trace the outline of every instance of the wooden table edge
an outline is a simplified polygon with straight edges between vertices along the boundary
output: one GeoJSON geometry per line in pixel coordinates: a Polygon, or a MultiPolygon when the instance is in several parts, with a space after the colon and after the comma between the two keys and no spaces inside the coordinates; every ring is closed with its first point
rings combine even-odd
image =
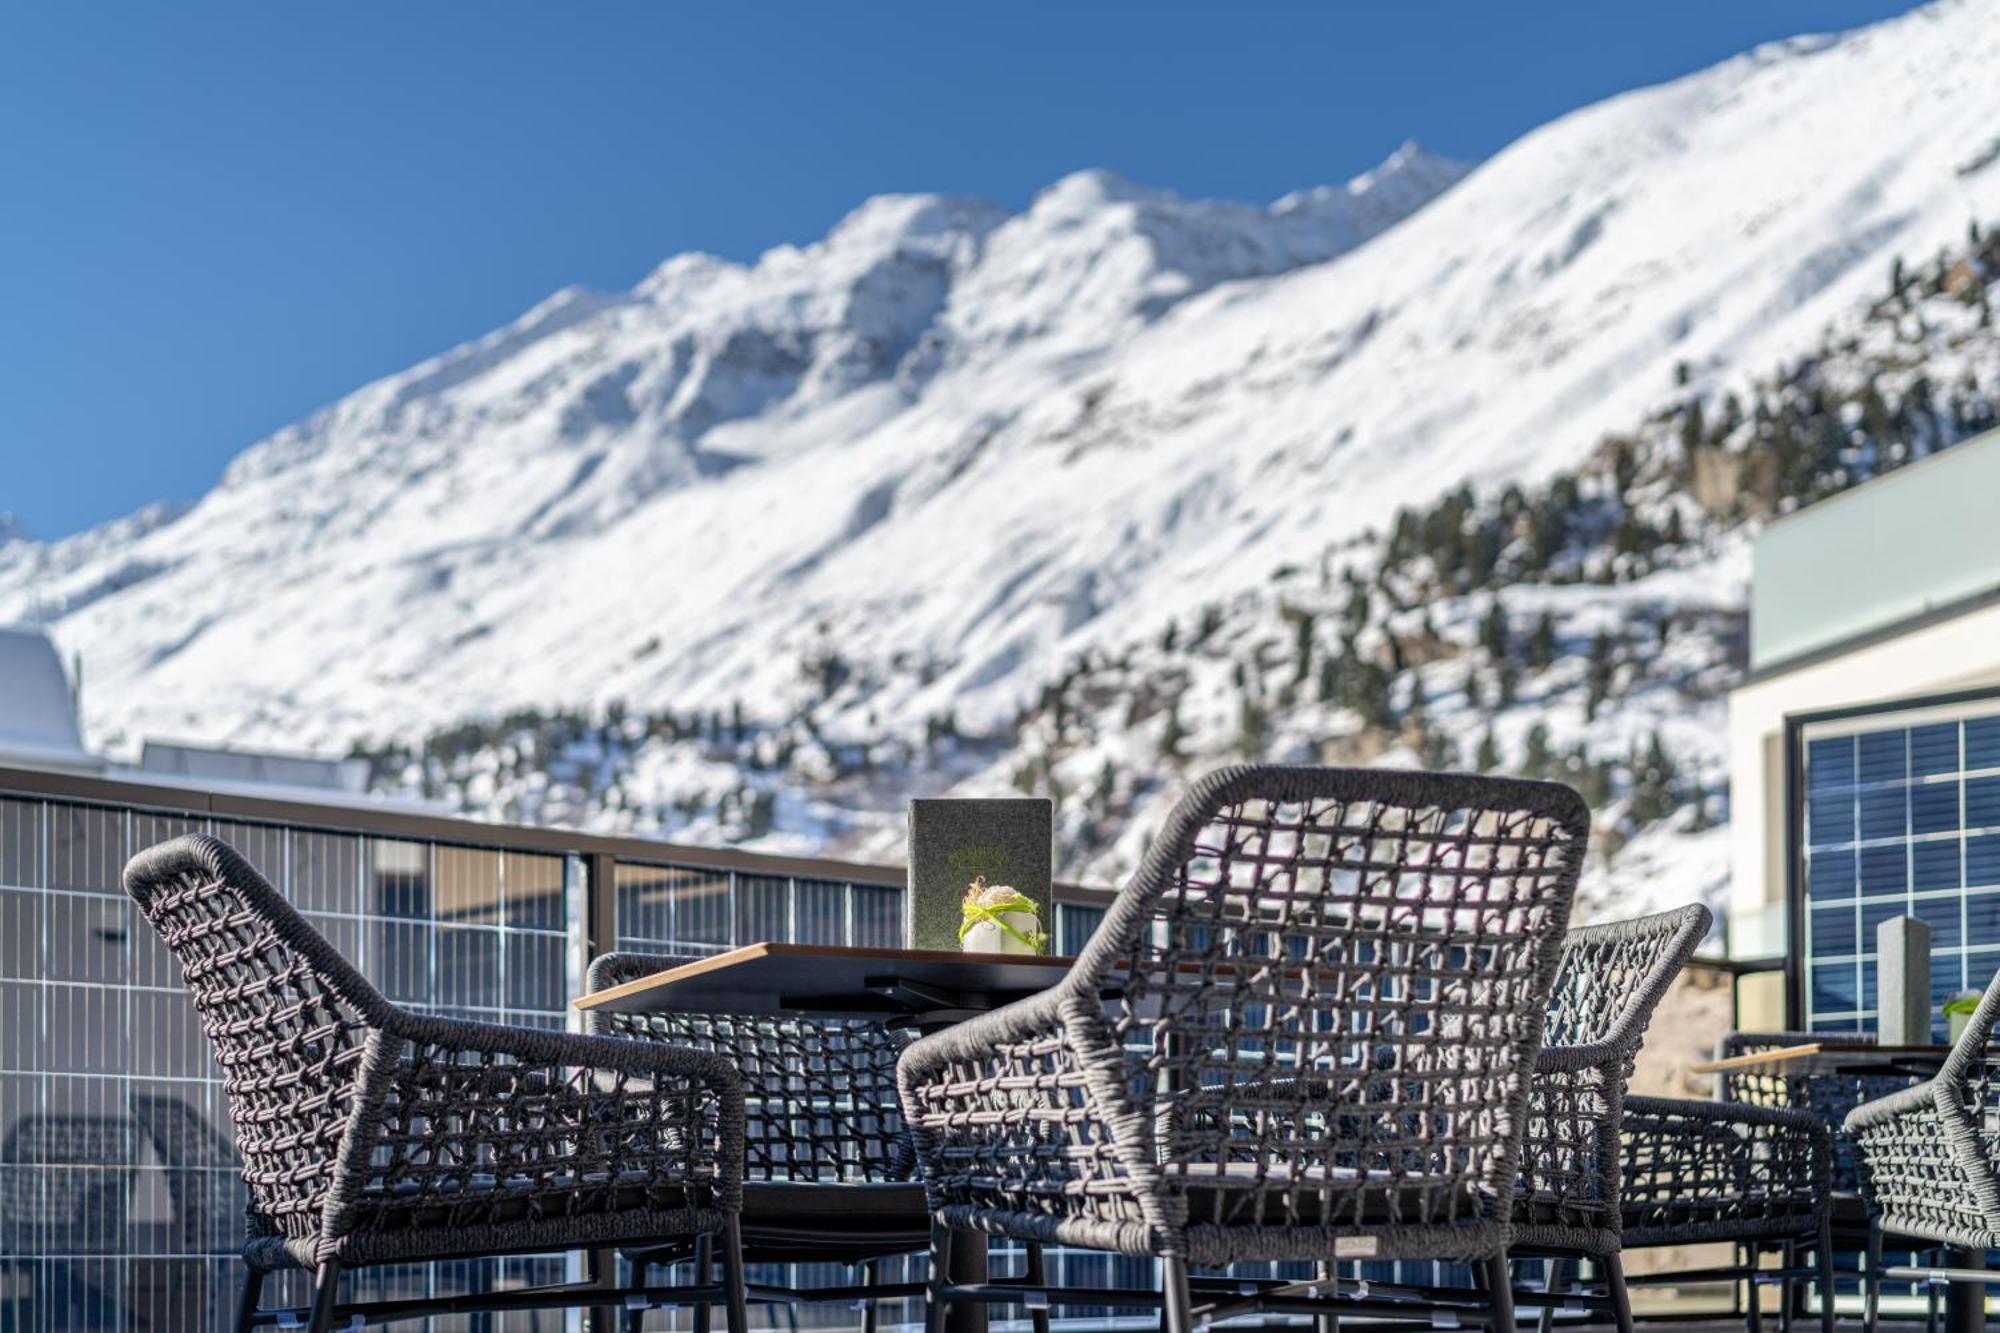
{"type": "Polygon", "coordinates": [[[1710,1073],[1778,1064],[1815,1055],[1851,1055],[1862,1058],[1878,1057],[1886,1061],[1897,1059],[1942,1059],[1953,1048],[1948,1044],[1904,1045],[1823,1041],[1769,1049],[1728,1058],[1695,1063],[1687,1067],[1691,1073],[1710,1073]]]}
{"type": "Polygon", "coordinates": [[[1703,1074],[1754,1067],[1821,1053],[1824,1048],[1822,1043],[1806,1043],[1695,1063],[1687,1067],[1691,1073],[1703,1074]]]}
{"type": "Polygon", "coordinates": [[[765,942],[742,946],[571,999],[571,1007],[585,1011],[665,985],[673,984],[741,963],[767,957],[853,958],[890,964],[915,962],[934,963],[959,960],[982,963],[999,963],[1067,969],[1075,963],[1074,957],[1025,954],[1010,954],[765,942]]]}

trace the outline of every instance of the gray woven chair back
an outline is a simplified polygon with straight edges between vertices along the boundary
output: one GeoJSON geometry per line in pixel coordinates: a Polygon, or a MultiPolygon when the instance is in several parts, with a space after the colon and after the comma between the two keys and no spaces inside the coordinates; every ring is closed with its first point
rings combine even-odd
{"type": "MultiPolygon", "coordinates": [[[[734,1061],[744,1081],[746,1108],[746,1180],[897,1181],[910,1179],[915,1164],[898,1101],[895,1063],[908,1038],[872,1021],[718,1013],[616,1013],[593,1009],[589,1017],[593,1032],[718,1052],[734,1061]]],[[[693,958],[611,952],[592,961],[588,975],[588,990],[595,992],[688,962],[693,958]]]]}
{"type": "MultiPolygon", "coordinates": [[[[1066,980],[1088,1042],[1127,1072],[1113,1135],[1149,1139],[1161,1186],[1181,1200],[1190,1229],[1267,1234],[1274,1257],[1298,1248],[1297,1232],[1505,1226],[1531,1071],[1589,827],[1586,807],[1573,791],[1557,785],[1459,775],[1285,767],[1238,767],[1207,775],[1186,794],[1066,980]]],[[[1229,1252],[1255,1257],[1261,1246],[1244,1241],[1229,1252]]]]}
{"type": "MultiPolygon", "coordinates": [[[[1802,1073],[1776,1069],[1742,1068],[1718,1073],[1718,1098],[1723,1101],[1806,1111],[1828,1124],[1832,1133],[1831,1186],[1837,1193],[1862,1193],[1862,1166],[1857,1147],[1842,1127],[1847,1115],[1860,1104],[1890,1095],[1914,1081],[1907,1075],[1802,1073]]],[[[1874,1044],[1875,1035],[1848,1031],[1836,1032],[1791,1031],[1787,1032],[1730,1032],[1717,1045],[1718,1060],[1821,1041],[1849,1044],[1874,1044]]]]}
{"type": "Polygon", "coordinates": [[[1562,945],[1560,970],[1550,998],[1545,1043],[1525,1144],[1520,1235],[1525,1243],[1606,1254],[1619,1248],[1622,1115],[1628,1080],[1653,1012],[1713,921],[1706,906],[1692,905],[1631,920],[1589,925],[1570,932],[1562,945]]]}
{"type": "Polygon", "coordinates": [[[387,1015],[387,1003],[246,861],[218,839],[190,837],[143,852],[126,869],[125,886],[176,959],[222,1073],[244,1177],[251,1195],[251,1233],[302,1241],[315,1233],[354,1096],[364,1042],[387,1015]]]}

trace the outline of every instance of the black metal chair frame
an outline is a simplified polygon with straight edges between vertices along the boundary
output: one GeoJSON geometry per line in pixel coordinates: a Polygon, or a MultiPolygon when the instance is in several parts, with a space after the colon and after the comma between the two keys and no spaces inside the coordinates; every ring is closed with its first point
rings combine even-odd
{"type": "Polygon", "coordinates": [[[726,1306],[731,1333],[746,1333],[739,1230],[744,1146],[743,1090],[734,1068],[714,1053],[421,1015],[390,1004],[232,848],[208,835],[189,835],[142,852],[127,866],[124,885],[177,959],[221,1069],[251,1204],[246,1277],[236,1327],[303,1321],[316,1333],[355,1318],[375,1322],[438,1314],[702,1300],[726,1306]],[[336,1294],[341,1273],[364,1265],[582,1250],[669,1236],[711,1236],[722,1250],[722,1281],[693,1289],[564,1283],[513,1291],[342,1304],[336,1294]],[[289,1267],[312,1273],[310,1310],[259,1308],[265,1275],[289,1267]]]}

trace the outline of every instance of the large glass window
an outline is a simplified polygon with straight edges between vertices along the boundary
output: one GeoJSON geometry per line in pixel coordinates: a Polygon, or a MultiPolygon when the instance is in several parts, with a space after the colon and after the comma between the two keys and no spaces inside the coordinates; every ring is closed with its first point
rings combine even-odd
{"type": "Polygon", "coordinates": [[[1913,915],[1932,928],[1932,981],[1937,1036],[1943,1037],[1942,1002],[1961,989],[1983,989],[2000,963],[2000,695],[1941,705],[1913,703],[1909,708],[1804,723],[1798,734],[1803,773],[1799,859],[1803,887],[1806,1023],[1813,1029],[1872,1030],[1875,1024],[1876,929],[1892,916],[1913,915]]]}

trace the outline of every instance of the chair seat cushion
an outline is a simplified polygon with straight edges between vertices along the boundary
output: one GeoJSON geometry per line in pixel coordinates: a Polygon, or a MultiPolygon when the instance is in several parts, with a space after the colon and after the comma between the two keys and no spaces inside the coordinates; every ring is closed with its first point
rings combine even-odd
{"type": "Polygon", "coordinates": [[[546,1177],[476,1172],[450,1179],[433,1181],[402,1180],[365,1190],[360,1203],[374,1214],[370,1224],[373,1230],[435,1229],[491,1226],[556,1217],[629,1212],[644,1208],[662,1211],[713,1207],[710,1188],[655,1180],[646,1171],[630,1170],[611,1174],[603,1172],[569,1173],[546,1177]]]}
{"type": "Polygon", "coordinates": [[[923,1248],[929,1243],[930,1215],[923,1185],[907,1182],[801,1182],[770,1180],[745,1182],[741,1224],[746,1243],[832,1244],[841,1246],[908,1243],[914,1248],[923,1248]]]}

